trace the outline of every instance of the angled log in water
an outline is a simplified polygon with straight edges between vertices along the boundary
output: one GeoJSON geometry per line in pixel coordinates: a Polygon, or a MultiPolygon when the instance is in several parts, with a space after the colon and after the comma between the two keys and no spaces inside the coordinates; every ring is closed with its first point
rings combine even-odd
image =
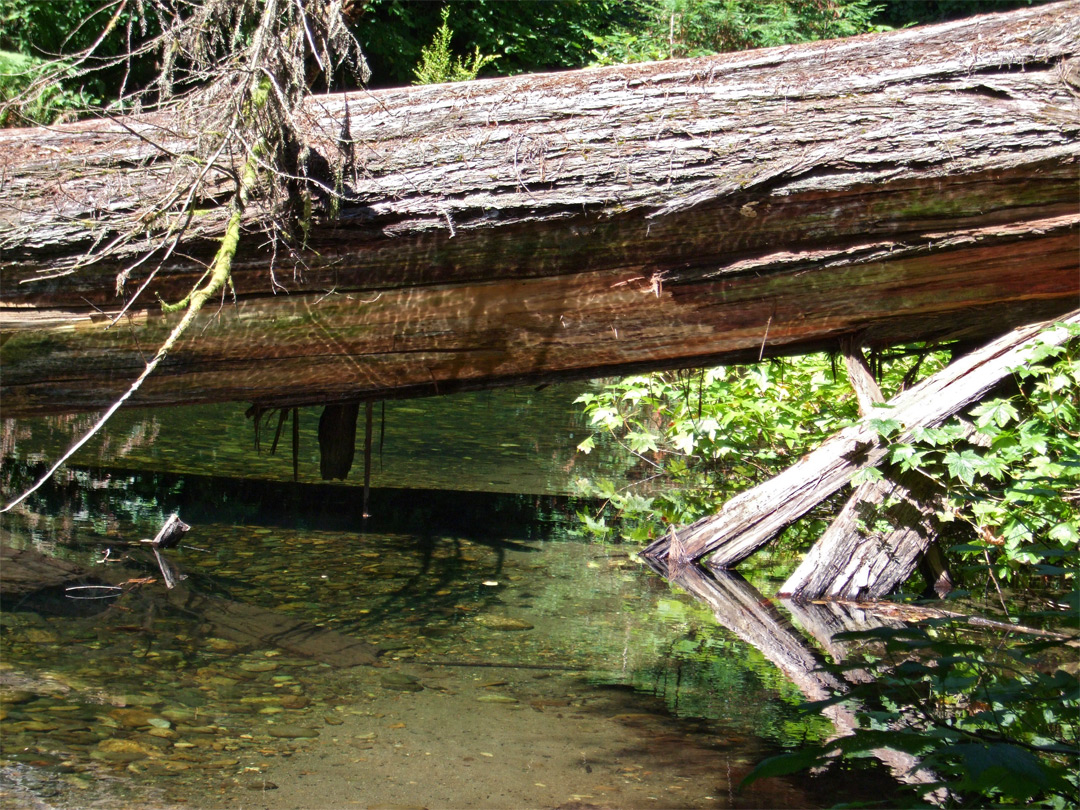
{"type": "MultiPolygon", "coordinates": [[[[1055,316],[1073,307],[1080,289],[1075,248],[1080,221],[1075,198],[1080,3],[1068,2],[919,29],[698,59],[313,98],[307,123],[314,170],[344,131],[354,146],[338,217],[318,206],[295,270],[279,256],[274,275],[254,202],[232,273],[239,299],[210,308],[132,401],[146,405],[237,400],[280,406],[406,396],[635,370],[734,362],[831,346],[843,335],[861,331],[868,347],[916,339],[983,339],[1018,324],[1055,316]]],[[[153,299],[177,300],[191,289],[223,228],[227,179],[196,204],[187,244],[168,258],[125,320],[109,331],[104,325],[160,261],[160,253],[132,270],[121,297],[115,296],[116,277],[159,241],[176,214],[151,209],[190,170],[192,143],[177,121],[144,119],[0,132],[0,391],[6,416],[105,407],[136,375],[178,317],[160,314],[153,299]],[[113,245],[97,262],[74,268],[94,245],[113,245]],[[131,242],[114,242],[135,220],[141,229],[131,242]]]]}
{"type": "MultiPolygon", "coordinates": [[[[800,600],[822,599],[874,599],[886,596],[906,581],[921,561],[937,534],[936,509],[940,500],[940,488],[916,470],[904,472],[886,467],[885,477],[858,485],[843,508],[780,589],[780,595],[800,600]],[[877,527],[880,520],[886,520],[890,528],[882,530],[877,527]]],[[[857,343],[849,339],[841,344],[849,380],[858,397],[860,414],[863,418],[873,418],[875,406],[885,402],[882,393],[857,343]]],[[[949,581],[943,573],[933,585],[949,581]]]]}
{"type": "MultiPolygon", "coordinates": [[[[716,515],[705,517],[677,533],[687,562],[712,554],[707,564],[714,569],[730,568],[770,541],[776,534],[847,483],[857,471],[881,463],[887,449],[870,420],[865,419],[831,437],[818,448],[770,480],[727,501],[716,515]]],[[[896,421],[903,427],[896,441],[909,441],[912,429],[938,425],[992,388],[1013,369],[1023,365],[1038,340],[1056,346],[1068,339],[1068,330],[1047,324],[1035,324],[1016,329],[978,351],[970,353],[892,399],[882,416],[896,421]]],[[[667,559],[671,540],[666,536],[651,545],[642,553],[657,560],[667,559]]],[[[1080,309],[1061,320],[1070,324],[1080,324],[1080,309]]]]}

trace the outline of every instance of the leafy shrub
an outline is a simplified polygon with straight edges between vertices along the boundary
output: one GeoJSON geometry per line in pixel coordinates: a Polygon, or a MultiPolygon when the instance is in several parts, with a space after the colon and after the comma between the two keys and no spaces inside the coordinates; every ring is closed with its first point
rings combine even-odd
{"type": "Polygon", "coordinates": [[[615,64],[697,56],[831,38],[845,37],[880,29],[871,22],[877,8],[870,0],[667,0],[641,1],[631,4],[635,15],[628,24],[606,35],[594,37],[594,64],[615,64]]]}
{"type": "MultiPolygon", "coordinates": [[[[827,354],[814,354],[794,359],[770,361],[746,366],[659,373],[616,380],[578,398],[596,432],[577,446],[587,454],[601,437],[619,442],[640,463],[629,473],[638,479],[632,486],[618,489],[608,480],[578,480],[579,493],[605,500],[601,512],[581,515],[585,531],[595,537],[643,542],[653,540],[673,524],[686,524],[717,509],[731,495],[768,479],[858,417],[858,403],[844,373],[827,354]]],[[[919,349],[913,353],[901,350],[883,364],[883,388],[888,394],[943,365],[947,354],[919,349]]],[[[830,516],[833,505],[827,502],[790,531],[789,542],[803,543],[824,528],[823,518],[830,516]]]]}

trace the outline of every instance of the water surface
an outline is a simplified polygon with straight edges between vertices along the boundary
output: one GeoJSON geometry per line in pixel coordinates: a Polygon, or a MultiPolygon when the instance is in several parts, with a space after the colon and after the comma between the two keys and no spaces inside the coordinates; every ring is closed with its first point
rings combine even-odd
{"type": "MultiPolygon", "coordinates": [[[[717,625],[709,609],[648,571],[627,548],[581,543],[572,536],[581,503],[561,495],[582,460],[571,451],[583,429],[570,408],[574,390],[498,392],[392,406],[368,521],[362,517],[356,483],[322,485],[311,453],[303,458],[300,484],[291,484],[291,459],[254,454],[242,411],[196,409],[128,415],[55,482],[0,524],[6,544],[35,547],[131,579],[122,598],[78,602],[63,594],[5,607],[2,617],[3,807],[22,807],[32,798],[58,807],[147,806],[298,808],[347,807],[823,807],[859,790],[805,777],[764,781],[739,794],[738,781],[769,753],[832,733],[827,721],[798,711],[801,694],[756,650],[717,625]],[[373,645],[378,656],[374,666],[340,667],[283,650],[266,637],[257,643],[225,635],[206,617],[169,601],[153,558],[139,542],[176,509],[193,527],[182,548],[166,553],[189,591],[299,619],[373,645]]],[[[56,453],[75,419],[4,424],[6,497],[32,478],[35,460],[56,453]]],[[[313,448],[316,414],[302,417],[302,448],[313,448]]]]}

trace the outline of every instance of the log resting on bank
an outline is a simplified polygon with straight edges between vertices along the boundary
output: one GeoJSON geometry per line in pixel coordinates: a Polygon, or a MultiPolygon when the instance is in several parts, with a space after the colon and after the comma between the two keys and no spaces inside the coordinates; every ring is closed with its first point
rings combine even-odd
{"type": "MultiPolygon", "coordinates": [[[[209,308],[131,402],[156,405],[238,400],[274,407],[407,396],[645,369],[737,362],[834,346],[837,338],[860,331],[868,348],[909,340],[979,339],[1074,308],[1079,291],[1076,248],[1080,217],[1076,204],[1080,2],[1066,2],[917,29],[704,58],[311,98],[305,124],[316,168],[328,163],[344,129],[353,150],[342,181],[345,199],[335,219],[322,201],[295,266],[281,253],[271,280],[271,253],[254,204],[232,274],[238,299],[209,308]]],[[[106,407],[125,389],[180,316],[162,314],[154,299],[179,300],[200,276],[224,224],[227,178],[199,199],[185,245],[169,258],[121,323],[106,331],[107,320],[146,279],[160,255],[134,268],[119,298],[115,277],[161,238],[176,212],[151,214],[154,205],[188,175],[197,125],[149,117],[0,132],[0,390],[5,416],[106,407]],[[111,251],[75,270],[79,257],[103,244],[111,251]],[[115,242],[138,219],[137,238],[115,242]]]]}
{"type": "MultiPolygon", "coordinates": [[[[856,471],[880,464],[888,450],[869,417],[831,436],[815,450],[769,480],[726,501],[717,514],[707,516],[684,528],[657,540],[642,552],[647,558],[666,562],[674,549],[682,558],[670,560],[677,566],[711,555],[706,563],[714,570],[730,569],[766,544],[778,533],[849,482],[856,471]]],[[[1013,369],[1023,366],[1039,341],[1058,346],[1069,338],[1068,328],[1048,328],[1050,324],[1033,324],[1015,330],[977,351],[957,359],[953,363],[890,400],[878,418],[894,420],[901,426],[896,442],[910,442],[913,429],[936,426],[986,394],[1013,369]]],[[[1080,309],[1061,319],[1065,324],[1080,325],[1080,309]]],[[[835,550],[822,552],[825,557],[837,554],[835,550]]],[[[843,560],[832,560],[829,565],[842,564],[843,560]]]]}

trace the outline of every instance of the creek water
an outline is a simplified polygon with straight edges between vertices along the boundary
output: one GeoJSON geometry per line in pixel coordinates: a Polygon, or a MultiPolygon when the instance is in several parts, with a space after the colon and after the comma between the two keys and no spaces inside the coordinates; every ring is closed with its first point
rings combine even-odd
{"type": "MultiPolygon", "coordinates": [[[[2,517],[3,545],[40,550],[127,581],[123,591],[67,590],[5,604],[0,620],[0,807],[489,808],[548,807],[811,807],[882,792],[880,778],[838,775],[764,780],[741,792],[740,779],[765,756],[834,733],[828,720],[799,711],[802,694],[763,655],[718,624],[710,609],[650,571],[626,547],[589,544],[576,537],[577,511],[597,506],[571,496],[576,475],[623,478],[630,463],[616,448],[601,447],[587,458],[573,449],[587,432],[572,401],[581,387],[557,386],[437,398],[377,407],[371,518],[361,514],[358,456],[350,482],[327,484],[318,480],[317,411],[301,411],[298,482],[294,483],[289,426],[270,456],[277,418],[264,423],[258,453],[242,406],[121,412],[105,432],[27,503],[2,517]],[[256,639],[226,632],[212,617],[169,601],[154,558],[142,544],[176,510],[193,527],[167,559],[185,577],[181,588],[329,631],[330,644],[361,640],[378,655],[372,665],[342,666],[277,645],[271,631],[256,639]]],[[[80,416],[2,423],[3,496],[7,502],[92,419],[80,416]]]]}

